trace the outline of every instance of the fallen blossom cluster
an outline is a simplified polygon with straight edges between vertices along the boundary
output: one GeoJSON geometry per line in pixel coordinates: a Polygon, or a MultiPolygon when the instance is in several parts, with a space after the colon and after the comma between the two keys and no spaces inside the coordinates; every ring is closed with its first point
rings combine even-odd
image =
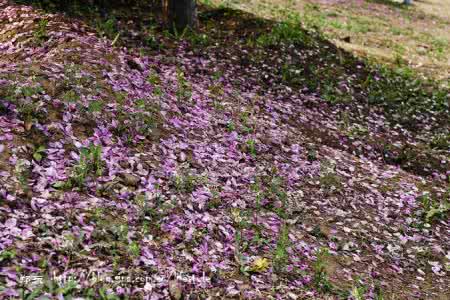
{"type": "MultiPolygon", "coordinates": [[[[346,291],[359,284],[367,284],[366,298],[374,298],[378,286],[387,293],[393,293],[399,285],[408,299],[441,295],[449,285],[450,223],[446,217],[425,221],[423,199],[448,197],[445,172],[436,169],[434,177],[409,173],[397,166],[386,164],[367,142],[343,136],[335,117],[338,112],[317,96],[285,87],[268,88],[245,76],[233,59],[194,53],[182,42],[177,47],[176,57],[171,59],[164,55],[144,56],[125,48],[114,48],[109,41],[99,38],[83,23],[0,0],[0,292],[4,298],[19,299],[38,287],[23,282],[25,276],[76,276],[82,274],[107,274],[113,276],[145,277],[148,283],[98,282],[79,276],[71,292],[82,297],[94,297],[103,287],[106,294],[148,299],[176,298],[176,288],[186,295],[206,295],[210,297],[257,299],[320,299],[323,292],[318,277],[317,260],[324,260],[330,281],[346,291]],[[36,29],[41,19],[48,22],[45,42],[36,38],[36,29]],[[172,280],[176,273],[192,278],[208,278],[199,283],[194,280],[172,280]],[[328,249],[329,256],[319,257],[320,249],[328,249]]],[[[384,116],[373,114],[367,128],[373,137],[387,131],[395,138],[394,129],[382,121],[384,116]]],[[[55,294],[62,299],[68,290],[60,287],[55,294]]],[[[51,291],[43,289],[39,295],[51,295],[51,291]]],[[[258,70],[246,70],[258,78],[258,70]]]]}

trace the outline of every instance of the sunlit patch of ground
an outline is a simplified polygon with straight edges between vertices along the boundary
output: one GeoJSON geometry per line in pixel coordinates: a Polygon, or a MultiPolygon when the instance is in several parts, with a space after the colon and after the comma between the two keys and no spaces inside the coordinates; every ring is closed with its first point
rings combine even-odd
{"type": "Polygon", "coordinates": [[[209,2],[219,5],[228,5],[249,11],[258,15],[275,19],[285,18],[293,13],[297,13],[301,22],[308,26],[316,26],[329,35],[336,44],[361,56],[373,58],[394,64],[405,63],[418,70],[425,75],[437,79],[448,79],[450,67],[450,12],[450,0],[443,0],[413,1],[414,5],[410,7],[403,6],[400,1],[379,0],[367,1],[352,0],[345,1],[279,0],[270,1],[262,0],[241,1],[237,0],[228,1],[214,0],[209,2]]]}

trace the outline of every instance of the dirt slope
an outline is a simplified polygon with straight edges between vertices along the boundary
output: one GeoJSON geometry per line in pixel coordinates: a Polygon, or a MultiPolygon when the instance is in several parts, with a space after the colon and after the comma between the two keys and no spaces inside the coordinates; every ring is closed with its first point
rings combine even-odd
{"type": "MultiPolygon", "coordinates": [[[[190,42],[172,39],[163,50],[140,52],[130,47],[113,47],[110,40],[99,38],[92,29],[79,21],[0,0],[0,268],[0,292],[3,298],[22,299],[45,295],[50,298],[76,296],[93,299],[113,299],[127,296],[133,299],[167,299],[181,291],[187,299],[337,299],[362,294],[371,299],[444,299],[448,298],[450,248],[448,210],[448,150],[429,150],[432,163],[420,164],[409,156],[404,166],[387,158],[383,143],[415,148],[441,119],[432,115],[421,116],[425,128],[418,133],[390,122],[382,107],[368,108],[354,99],[351,104],[331,105],[315,93],[281,82],[272,65],[257,64],[247,59],[245,46],[220,33],[217,28],[248,28],[254,21],[238,14],[223,16],[223,10],[212,14],[211,37],[216,32],[223,44],[208,43],[204,48],[194,48],[190,42]],[[70,276],[76,281],[59,280],[70,276]],[[358,111],[363,118],[358,122],[358,111]]],[[[294,48],[293,57],[307,61],[313,50],[281,45],[257,50],[252,55],[274,59],[294,48]]]]}

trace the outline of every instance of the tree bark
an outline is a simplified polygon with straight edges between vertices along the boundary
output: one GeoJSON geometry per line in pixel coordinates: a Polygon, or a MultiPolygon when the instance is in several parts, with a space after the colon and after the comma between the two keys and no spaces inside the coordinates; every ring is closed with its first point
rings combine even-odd
{"type": "Polygon", "coordinates": [[[182,30],[186,28],[186,27],[195,28],[197,24],[197,17],[196,4],[195,0],[163,0],[163,10],[166,17],[166,22],[170,28],[174,28],[178,30],[182,30]]]}

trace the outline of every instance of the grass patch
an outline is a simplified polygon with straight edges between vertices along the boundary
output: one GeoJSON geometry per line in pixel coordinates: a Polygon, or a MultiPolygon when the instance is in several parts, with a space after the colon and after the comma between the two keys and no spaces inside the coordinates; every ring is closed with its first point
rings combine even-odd
{"type": "Polygon", "coordinates": [[[271,30],[270,32],[262,34],[256,39],[256,45],[264,47],[270,47],[277,46],[281,43],[286,43],[296,45],[307,45],[313,41],[310,36],[302,27],[298,16],[289,19],[276,24],[271,30]]]}

